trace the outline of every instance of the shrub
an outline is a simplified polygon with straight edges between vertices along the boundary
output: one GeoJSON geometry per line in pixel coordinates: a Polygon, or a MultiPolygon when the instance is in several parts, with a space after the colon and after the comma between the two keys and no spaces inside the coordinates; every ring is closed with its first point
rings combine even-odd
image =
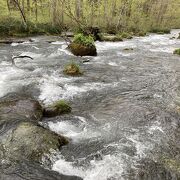
{"type": "Polygon", "coordinates": [[[172,53],[179,55],[180,55],[180,48],[173,51],[175,52],[172,53]]]}
{"type": "Polygon", "coordinates": [[[50,34],[60,34],[61,32],[61,28],[57,26],[54,26],[49,23],[36,23],[38,24],[33,23],[30,21],[27,22],[27,27],[23,24],[21,20],[15,19],[17,18],[7,17],[9,18],[5,18],[1,20],[0,21],[0,35],[3,36],[16,36],[33,35],[50,34]]]}
{"type": "Polygon", "coordinates": [[[164,28],[153,28],[148,32],[152,33],[163,34],[169,34],[170,33],[170,29],[164,28]]]}
{"type": "Polygon", "coordinates": [[[74,43],[81,44],[85,46],[95,46],[94,42],[94,38],[91,36],[90,35],[86,36],[81,33],[80,33],[76,35],[75,34],[73,41],[74,43]]]}
{"type": "Polygon", "coordinates": [[[80,69],[79,65],[76,64],[72,62],[72,63],[69,64],[65,66],[64,71],[63,72],[68,75],[74,76],[78,75],[82,75],[82,73],[80,69]]]}

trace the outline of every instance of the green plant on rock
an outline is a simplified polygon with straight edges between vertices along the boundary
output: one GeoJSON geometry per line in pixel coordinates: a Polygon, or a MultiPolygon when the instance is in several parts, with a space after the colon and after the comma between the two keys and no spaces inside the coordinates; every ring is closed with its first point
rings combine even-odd
{"type": "Polygon", "coordinates": [[[66,65],[63,72],[68,75],[74,76],[81,75],[82,75],[82,72],[79,66],[80,65],[75,64],[77,63],[72,62],[72,63],[66,65]]]}
{"type": "Polygon", "coordinates": [[[175,52],[172,53],[179,55],[180,55],[180,48],[173,51],[175,52]]]}
{"type": "Polygon", "coordinates": [[[59,100],[61,101],[57,101],[57,102],[53,104],[53,108],[54,107],[63,114],[64,113],[70,113],[72,108],[70,107],[68,103],[63,100],[59,100]]]}
{"type": "Polygon", "coordinates": [[[95,46],[94,42],[94,38],[93,37],[89,35],[87,36],[81,33],[80,33],[78,34],[77,34],[74,36],[73,43],[81,44],[81,45],[93,47],[92,46],[94,47],[95,46]]]}
{"type": "Polygon", "coordinates": [[[118,35],[121,36],[121,38],[126,39],[132,39],[132,34],[131,33],[123,32],[118,35]]]}

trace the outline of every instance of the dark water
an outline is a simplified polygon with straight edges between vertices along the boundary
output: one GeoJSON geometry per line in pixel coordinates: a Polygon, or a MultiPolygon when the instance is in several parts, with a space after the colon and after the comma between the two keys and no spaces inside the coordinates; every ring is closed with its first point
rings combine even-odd
{"type": "Polygon", "coordinates": [[[159,179],[178,179],[180,170],[180,120],[179,116],[180,108],[179,86],[180,64],[180,57],[172,54],[173,50],[180,47],[180,40],[170,38],[178,35],[180,30],[173,30],[169,35],[150,35],[146,37],[136,38],[123,42],[109,43],[111,42],[97,42],[98,57],[75,57],[66,50],[66,44],[62,41],[57,41],[54,43],[45,42],[51,37],[40,37],[34,38],[35,42],[28,42],[20,44],[4,45],[0,45],[0,96],[2,97],[9,92],[20,91],[29,93],[41,101],[43,105],[48,105],[60,99],[65,99],[72,105],[73,111],[71,115],[49,119],[45,119],[43,124],[58,133],[65,135],[71,140],[70,144],[62,149],[52,167],[55,170],[61,173],[80,176],[87,180],[97,180],[150,179],[154,180],[159,179]],[[63,69],[64,65],[72,61],[78,62],[85,74],[81,77],[69,77],[63,75],[63,69]],[[26,59],[16,59],[16,67],[12,67],[10,57],[18,54],[34,56],[34,60],[26,59]],[[133,50],[125,51],[124,48],[133,48],[133,50]],[[82,62],[88,59],[88,63],[82,62]]]}

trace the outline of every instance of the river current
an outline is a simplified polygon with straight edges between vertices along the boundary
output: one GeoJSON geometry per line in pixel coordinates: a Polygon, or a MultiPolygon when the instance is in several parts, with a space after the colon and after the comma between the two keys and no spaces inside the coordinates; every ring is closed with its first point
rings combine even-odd
{"type": "Polygon", "coordinates": [[[74,57],[66,48],[66,43],[62,40],[55,37],[33,37],[33,42],[15,43],[8,45],[0,45],[0,98],[11,92],[20,92],[29,94],[39,100],[44,106],[48,106],[58,100],[63,99],[67,101],[72,107],[72,113],[54,118],[44,119],[41,124],[46,127],[57,133],[65,136],[70,139],[70,143],[62,148],[60,152],[56,152],[53,161],[52,169],[63,174],[80,176],[86,180],[130,180],[139,179],[154,180],[179,179],[176,174],[177,168],[180,168],[180,146],[179,142],[180,134],[180,118],[179,114],[180,110],[180,57],[173,54],[174,49],[180,48],[180,41],[177,37],[180,30],[172,30],[170,34],[163,35],[151,34],[145,37],[134,37],[133,39],[122,42],[96,42],[98,57],[74,57]],[[79,77],[70,77],[63,74],[63,70],[64,66],[72,61],[78,63],[84,74],[79,77]],[[27,55],[33,57],[33,60],[27,58],[15,60],[16,66],[12,66],[11,57],[18,55],[27,55]],[[124,49],[129,47],[129,51],[124,49]],[[53,42],[49,42],[50,38],[53,42]]]}

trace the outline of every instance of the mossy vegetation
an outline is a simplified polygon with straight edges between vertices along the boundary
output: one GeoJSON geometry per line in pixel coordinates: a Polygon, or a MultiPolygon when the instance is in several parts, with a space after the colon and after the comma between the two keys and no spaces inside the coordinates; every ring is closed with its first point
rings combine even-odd
{"type": "Polygon", "coordinates": [[[180,48],[175,50],[174,50],[173,54],[175,54],[180,55],[180,48]]]}
{"type": "Polygon", "coordinates": [[[57,26],[55,26],[49,23],[33,23],[29,21],[27,23],[27,27],[23,24],[21,20],[17,19],[18,18],[6,17],[8,18],[1,19],[0,22],[0,36],[3,37],[21,37],[33,35],[41,35],[45,34],[50,35],[57,35],[61,33],[61,28],[57,26]]]}
{"type": "Polygon", "coordinates": [[[94,38],[93,37],[89,35],[84,35],[83,33],[79,33],[75,35],[73,41],[73,43],[79,44],[90,47],[95,46],[94,42],[94,38]]]}
{"type": "Polygon", "coordinates": [[[167,28],[153,28],[148,32],[152,33],[163,34],[169,34],[171,30],[167,28]]]}
{"type": "Polygon", "coordinates": [[[63,72],[67,75],[74,76],[78,76],[83,74],[78,64],[77,64],[73,62],[68,64],[65,66],[65,67],[63,72]]]}
{"type": "Polygon", "coordinates": [[[95,56],[97,55],[97,51],[95,46],[94,39],[93,37],[89,35],[85,35],[81,33],[75,35],[72,43],[70,43],[68,47],[69,49],[74,55],[79,56],[95,56]]]}
{"type": "Polygon", "coordinates": [[[51,106],[54,107],[63,114],[66,113],[70,113],[72,109],[69,104],[65,101],[63,100],[61,100],[56,102],[51,106]]]}
{"type": "Polygon", "coordinates": [[[133,33],[123,32],[118,34],[120,35],[119,36],[123,39],[132,39],[133,37],[133,33]]]}

